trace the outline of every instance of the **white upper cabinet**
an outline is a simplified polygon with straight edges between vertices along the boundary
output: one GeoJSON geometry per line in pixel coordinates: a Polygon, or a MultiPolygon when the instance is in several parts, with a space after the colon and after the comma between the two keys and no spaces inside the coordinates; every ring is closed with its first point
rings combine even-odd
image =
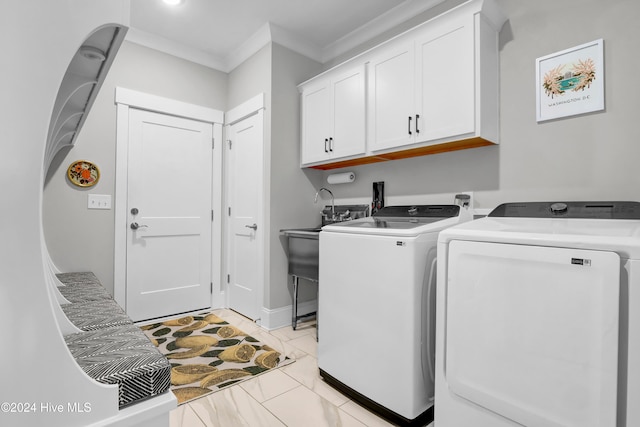
{"type": "Polygon", "coordinates": [[[436,22],[433,26],[419,29],[410,41],[402,43],[393,43],[380,49],[380,53],[369,62],[369,101],[370,127],[369,150],[374,151],[400,147],[474,132],[474,43],[472,18],[464,22],[436,22]]]}
{"type": "Polygon", "coordinates": [[[476,91],[475,78],[473,17],[465,17],[459,22],[444,21],[427,31],[416,42],[416,79],[415,142],[418,143],[475,133],[475,107],[476,91]]]}
{"type": "MultiPolygon", "coordinates": [[[[492,120],[497,121],[497,110],[483,113],[476,101],[481,95],[480,89],[484,83],[481,79],[480,62],[483,56],[491,57],[491,52],[476,51],[478,39],[475,33],[476,24],[473,15],[461,15],[453,19],[438,19],[413,31],[409,40],[401,43],[395,41],[380,47],[377,54],[369,62],[369,151],[374,152],[392,149],[422,146],[428,144],[482,136],[490,143],[498,143],[496,134],[481,134],[480,120],[482,114],[492,114],[492,120]]],[[[497,98],[497,90],[493,93],[483,92],[482,96],[497,98]]],[[[497,38],[493,49],[497,53],[497,38]]],[[[497,73],[487,77],[497,78],[497,73]]]]}
{"type": "Polygon", "coordinates": [[[470,0],[368,51],[301,85],[303,110],[302,121],[302,165],[323,169],[328,169],[490,145],[498,143],[498,82],[499,66],[498,35],[505,19],[492,0],[470,0]]]}
{"type": "Polygon", "coordinates": [[[356,155],[363,155],[366,151],[365,130],[365,68],[363,64],[337,73],[332,73],[324,78],[318,79],[302,89],[302,131],[301,162],[303,166],[320,162],[325,162],[356,155]]]}
{"type": "Polygon", "coordinates": [[[369,149],[378,150],[407,145],[414,141],[414,125],[412,121],[417,111],[415,104],[415,75],[414,71],[415,57],[414,42],[402,43],[391,45],[369,62],[369,78],[368,82],[369,98],[369,149]]]}
{"type": "Polygon", "coordinates": [[[330,82],[326,80],[317,82],[304,89],[302,93],[302,139],[301,152],[303,165],[330,159],[328,149],[328,138],[330,133],[332,133],[331,126],[332,119],[331,118],[330,82]]]}

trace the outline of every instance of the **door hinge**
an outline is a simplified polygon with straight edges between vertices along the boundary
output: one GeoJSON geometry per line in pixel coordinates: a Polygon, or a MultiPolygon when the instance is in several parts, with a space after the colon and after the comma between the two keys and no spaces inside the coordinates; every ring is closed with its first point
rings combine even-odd
{"type": "Polygon", "coordinates": [[[230,150],[232,147],[232,142],[231,140],[227,140],[229,147],[230,150]]]}
{"type": "Polygon", "coordinates": [[[227,277],[227,283],[230,283],[230,274],[228,274],[227,277]]]}
{"type": "Polygon", "coordinates": [[[215,149],[215,138],[212,138],[212,150],[215,149]]]}
{"type": "Polygon", "coordinates": [[[231,216],[231,207],[228,207],[228,216],[231,216]]]}
{"type": "Polygon", "coordinates": [[[213,223],[214,219],[214,212],[215,211],[211,210],[211,220],[213,223]]]}
{"type": "Polygon", "coordinates": [[[210,293],[213,294],[213,284],[214,283],[210,282],[210,293]]]}

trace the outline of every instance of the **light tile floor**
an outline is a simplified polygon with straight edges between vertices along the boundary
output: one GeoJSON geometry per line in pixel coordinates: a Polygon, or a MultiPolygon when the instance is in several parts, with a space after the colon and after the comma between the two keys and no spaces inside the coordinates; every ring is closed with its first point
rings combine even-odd
{"type": "Polygon", "coordinates": [[[215,310],[216,314],[256,338],[296,360],[295,362],[180,406],[171,413],[170,427],[219,427],[254,426],[327,427],[339,426],[350,427],[377,427],[392,425],[359,405],[325,383],[318,374],[316,332],[315,321],[300,323],[295,331],[290,326],[269,332],[231,310],[215,310]]]}

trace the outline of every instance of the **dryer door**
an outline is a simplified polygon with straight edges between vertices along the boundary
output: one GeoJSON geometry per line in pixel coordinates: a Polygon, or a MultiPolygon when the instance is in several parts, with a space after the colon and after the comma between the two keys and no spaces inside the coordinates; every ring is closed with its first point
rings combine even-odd
{"type": "Polygon", "coordinates": [[[613,427],[616,422],[620,257],[612,252],[477,242],[454,241],[450,243],[449,262],[449,280],[447,284],[445,371],[447,383],[452,392],[505,418],[528,427],[574,426],[613,427]]]}

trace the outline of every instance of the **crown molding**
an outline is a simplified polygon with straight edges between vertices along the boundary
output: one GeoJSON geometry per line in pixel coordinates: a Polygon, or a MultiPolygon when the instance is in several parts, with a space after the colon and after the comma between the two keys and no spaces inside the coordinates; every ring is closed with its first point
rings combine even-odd
{"type": "Polygon", "coordinates": [[[320,62],[325,63],[332,60],[345,53],[363,44],[377,36],[395,27],[427,10],[433,8],[446,0],[407,0],[394,8],[381,15],[323,48],[320,62]]]}
{"type": "Polygon", "coordinates": [[[305,39],[298,34],[287,31],[276,25],[270,24],[271,27],[272,41],[277,43],[294,51],[318,62],[322,62],[322,47],[319,46],[305,39]]]}
{"type": "Polygon", "coordinates": [[[227,72],[226,65],[224,60],[216,56],[198,49],[167,39],[157,35],[142,31],[132,27],[128,31],[124,40],[137,44],[183,59],[211,68],[221,71],[227,72]]]}
{"type": "Polygon", "coordinates": [[[224,60],[224,71],[229,72],[237,67],[261,49],[270,42],[275,42],[296,52],[319,62],[322,60],[322,49],[318,46],[270,22],[267,22],[257,31],[237,48],[232,51],[224,60]]]}
{"type": "Polygon", "coordinates": [[[224,61],[225,67],[225,72],[230,72],[245,61],[255,54],[272,40],[270,24],[266,23],[261,27],[238,47],[234,49],[226,56],[224,61]]]}
{"type": "Polygon", "coordinates": [[[126,40],[141,45],[205,66],[227,73],[234,69],[253,55],[270,42],[277,43],[311,59],[321,63],[326,63],[357,47],[446,0],[405,0],[404,2],[325,47],[320,47],[296,34],[291,33],[272,23],[267,22],[249,38],[225,57],[220,57],[156,35],[132,28],[127,32],[126,40]]]}

